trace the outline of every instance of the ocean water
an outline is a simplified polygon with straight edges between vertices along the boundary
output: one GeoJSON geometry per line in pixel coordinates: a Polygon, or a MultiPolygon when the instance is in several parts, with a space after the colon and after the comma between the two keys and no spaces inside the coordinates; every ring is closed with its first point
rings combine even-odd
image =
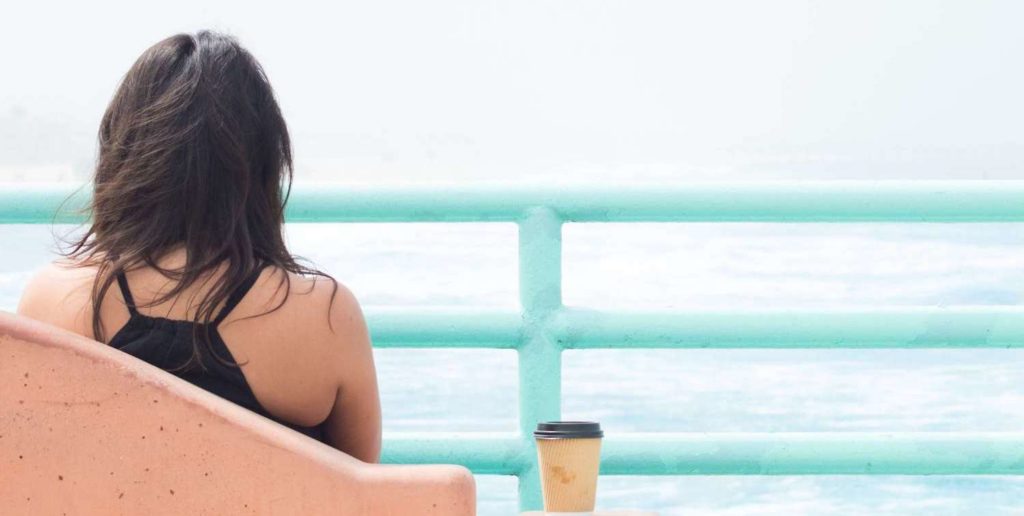
{"type": "MultiPolygon", "coordinates": [[[[569,224],[564,229],[564,296],[566,305],[609,309],[708,308],[1017,305],[1024,289],[1024,225],[1014,224],[569,224]]],[[[563,416],[600,420],[610,436],[632,432],[743,431],[1016,431],[1024,426],[1024,351],[988,350],[572,350],[564,354],[563,416]]],[[[308,224],[287,226],[291,249],[333,274],[352,289],[365,307],[443,305],[514,309],[518,306],[516,226],[509,224],[308,224]]],[[[1024,480],[1013,477],[708,476],[704,477],[602,477],[598,506],[649,508],[666,515],[813,514],[1021,514],[1024,480]]],[[[404,432],[515,431],[517,418],[517,364],[513,350],[386,350],[377,352],[386,437],[404,432]]],[[[52,258],[53,232],[68,232],[66,227],[0,225],[4,253],[0,259],[0,309],[12,310],[32,270],[52,258]]],[[[515,514],[517,505],[515,477],[478,476],[480,514],[515,514]]]]}

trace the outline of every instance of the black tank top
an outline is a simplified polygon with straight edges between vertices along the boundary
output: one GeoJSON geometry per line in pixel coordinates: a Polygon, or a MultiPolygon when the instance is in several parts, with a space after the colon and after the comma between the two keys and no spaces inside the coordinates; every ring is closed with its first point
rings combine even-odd
{"type": "Polygon", "coordinates": [[[235,291],[228,298],[223,309],[210,324],[209,332],[211,346],[200,345],[198,358],[206,369],[193,362],[189,368],[182,368],[193,356],[193,330],[198,329],[201,335],[204,328],[196,328],[195,322],[149,316],[138,312],[123,271],[116,272],[117,281],[130,314],[129,320],[112,338],[110,345],[164,370],[210,392],[322,442],[326,442],[324,423],[309,428],[289,423],[273,416],[259,403],[240,369],[226,364],[237,363],[219,333],[218,326],[242,299],[255,283],[261,271],[261,266],[235,291]],[[216,356],[211,356],[211,347],[216,356]]]}

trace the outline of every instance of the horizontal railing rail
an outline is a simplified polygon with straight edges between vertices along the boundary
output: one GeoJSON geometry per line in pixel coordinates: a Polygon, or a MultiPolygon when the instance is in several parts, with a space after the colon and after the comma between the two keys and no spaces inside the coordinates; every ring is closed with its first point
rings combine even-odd
{"type": "MultiPolygon", "coordinates": [[[[961,475],[965,474],[1022,475],[1020,459],[1024,442],[1024,432],[782,432],[776,433],[750,432],[702,433],[636,433],[608,439],[602,450],[601,474],[620,475],[834,475],[863,474],[890,475],[961,475]]],[[[515,434],[500,436],[460,436],[458,447],[429,434],[405,434],[388,440],[388,460],[397,463],[454,463],[470,465],[476,473],[513,475],[533,467],[533,457],[515,434]]]]}
{"type": "MultiPolygon", "coordinates": [[[[293,189],[286,218],[291,222],[520,222],[530,208],[542,206],[556,213],[565,222],[972,222],[1024,221],[1024,181],[830,181],[824,182],[736,183],[699,183],[681,186],[591,185],[523,186],[518,185],[373,187],[375,186],[304,183],[293,189]]],[[[57,207],[74,194],[57,221],[72,222],[83,219],[70,211],[88,201],[88,188],[58,183],[6,183],[0,194],[0,223],[52,223],[57,207]]]]}
{"type": "MultiPolygon", "coordinates": [[[[631,313],[565,308],[554,310],[547,330],[555,345],[563,349],[651,348],[786,349],[813,348],[844,349],[975,348],[1024,348],[1024,307],[1006,306],[908,307],[889,307],[840,309],[688,310],[631,313]]],[[[474,348],[518,348],[526,328],[519,312],[495,310],[425,310],[409,308],[376,310],[367,314],[377,347],[474,348]]]]}
{"type": "MultiPolygon", "coordinates": [[[[518,432],[462,435],[416,434],[386,435],[384,460],[403,463],[445,462],[463,464],[477,473],[518,475],[522,509],[540,508],[540,488],[531,432],[537,421],[558,419],[561,412],[561,352],[567,349],[619,348],[1024,348],[1024,307],[888,307],[844,309],[636,312],[611,312],[563,306],[561,292],[561,227],[566,222],[957,222],[1024,222],[1024,181],[970,182],[921,181],[917,182],[852,182],[728,184],[524,187],[512,185],[384,188],[331,185],[298,185],[292,193],[287,214],[288,222],[514,222],[519,226],[520,311],[457,309],[391,309],[367,311],[375,347],[458,347],[515,349],[519,358],[519,425],[518,432]]],[[[795,474],[1024,474],[1024,433],[894,433],[823,432],[817,433],[676,433],[609,436],[602,450],[602,473],[616,475],[795,474]]],[[[87,204],[88,190],[59,185],[0,185],[0,224],[82,221],[83,215],[73,211],[87,204]]]]}

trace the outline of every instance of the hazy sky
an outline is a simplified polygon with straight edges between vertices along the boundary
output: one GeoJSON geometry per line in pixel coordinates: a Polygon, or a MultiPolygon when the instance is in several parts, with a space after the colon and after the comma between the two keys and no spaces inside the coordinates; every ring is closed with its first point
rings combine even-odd
{"type": "Polygon", "coordinates": [[[751,1],[389,1],[329,2],[18,2],[5,6],[0,22],[0,180],[86,177],[91,167],[97,123],[122,74],[146,47],[175,32],[212,28],[234,33],[265,65],[294,135],[299,178],[351,181],[402,181],[523,179],[626,180],[904,178],[1024,178],[1024,30],[1024,2],[954,1],[769,2],[751,1]]]}

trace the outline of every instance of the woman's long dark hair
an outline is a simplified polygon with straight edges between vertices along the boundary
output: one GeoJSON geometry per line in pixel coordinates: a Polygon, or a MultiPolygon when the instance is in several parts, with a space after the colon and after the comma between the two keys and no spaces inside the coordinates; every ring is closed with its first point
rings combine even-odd
{"type": "MultiPolygon", "coordinates": [[[[287,127],[262,66],[232,37],[208,31],[170,36],[147,49],[129,69],[102,118],[88,230],[62,253],[82,265],[99,268],[91,292],[94,338],[104,342],[106,337],[99,316],[100,305],[118,272],[149,266],[176,282],[173,289],[144,306],[154,306],[176,297],[192,285],[212,283],[206,295],[196,305],[194,320],[197,324],[192,361],[199,360],[199,345],[210,345],[210,324],[229,295],[264,264],[292,273],[326,277],[338,288],[332,277],[299,263],[286,249],[283,233],[284,211],[293,177],[292,154],[287,127]],[[158,267],[158,260],[173,249],[185,249],[187,263],[177,270],[158,267]],[[225,265],[225,272],[212,281],[210,273],[225,265]]],[[[290,291],[289,274],[282,274],[281,286],[290,291]]]]}

